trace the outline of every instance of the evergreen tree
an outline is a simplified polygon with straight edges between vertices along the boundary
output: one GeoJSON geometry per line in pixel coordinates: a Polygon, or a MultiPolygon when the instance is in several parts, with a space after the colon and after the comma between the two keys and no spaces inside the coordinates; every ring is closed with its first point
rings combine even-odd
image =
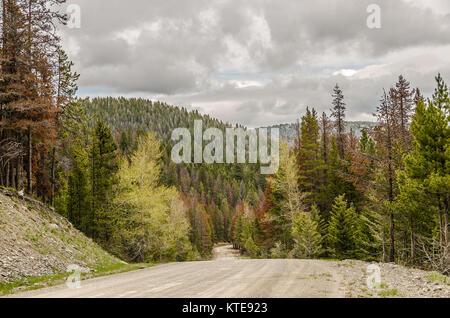
{"type": "Polygon", "coordinates": [[[334,119],[334,125],[337,135],[337,143],[339,154],[340,159],[344,159],[345,153],[345,117],[346,105],[344,99],[343,93],[337,83],[335,87],[334,87],[332,96],[333,98],[333,103],[332,116],[334,119]]]}
{"type": "Polygon", "coordinates": [[[251,258],[258,258],[259,254],[259,249],[257,245],[255,243],[252,237],[249,237],[246,242],[244,247],[245,247],[246,252],[248,253],[251,258]]]}
{"type": "Polygon", "coordinates": [[[234,247],[237,249],[242,249],[245,243],[244,238],[244,222],[243,217],[241,213],[238,213],[233,237],[234,247]]]}
{"type": "Polygon", "coordinates": [[[74,145],[72,148],[73,162],[73,166],[68,178],[67,216],[72,223],[79,229],[85,232],[89,229],[91,220],[90,215],[90,201],[91,197],[89,191],[88,159],[88,155],[85,149],[79,145],[74,145]]]}
{"type": "Polygon", "coordinates": [[[294,216],[292,230],[292,234],[294,241],[294,255],[298,258],[312,258],[316,257],[320,254],[321,250],[321,244],[322,238],[319,229],[319,222],[315,220],[312,214],[308,212],[304,213],[299,213],[294,216]]]}
{"type": "Polygon", "coordinates": [[[308,194],[308,198],[307,202],[311,205],[317,193],[319,193],[319,188],[323,186],[323,178],[322,174],[324,169],[323,161],[320,157],[320,129],[315,110],[307,108],[306,115],[302,117],[301,126],[301,137],[297,151],[299,188],[301,192],[308,194]]]}
{"type": "Polygon", "coordinates": [[[329,145],[330,141],[330,122],[325,112],[324,111],[322,115],[321,126],[321,135],[322,159],[326,165],[328,163],[329,145]]]}
{"type": "Polygon", "coordinates": [[[356,206],[361,202],[361,193],[356,188],[354,184],[346,179],[347,176],[346,169],[343,162],[339,158],[339,152],[335,136],[332,136],[328,168],[326,189],[321,194],[321,200],[317,202],[322,202],[320,206],[322,217],[327,223],[330,218],[329,214],[336,197],[343,194],[352,203],[356,206]]]}
{"type": "MultiPolygon", "coordinates": [[[[402,182],[401,193],[405,195],[404,199],[411,202],[415,202],[426,197],[430,205],[428,209],[429,212],[432,205],[437,211],[439,219],[440,246],[448,246],[449,240],[448,228],[449,184],[449,167],[448,163],[450,158],[449,144],[450,139],[449,116],[446,115],[444,106],[450,102],[449,89],[445,90],[446,86],[439,76],[436,78],[438,86],[432,100],[426,104],[423,100],[418,103],[413,121],[411,127],[411,131],[414,137],[413,151],[405,157],[405,171],[402,182]],[[423,195],[414,195],[418,191],[423,195]]],[[[410,219],[411,226],[414,226],[414,221],[415,217],[413,209],[410,219]]],[[[413,228],[411,228],[411,233],[414,233],[413,228]]]]}
{"type": "Polygon", "coordinates": [[[359,219],[353,206],[348,207],[348,204],[343,195],[336,198],[336,199],[331,212],[331,218],[328,227],[328,242],[333,255],[341,259],[350,258],[356,258],[359,256],[360,240],[360,228],[359,219]]]}
{"type": "Polygon", "coordinates": [[[296,164],[294,155],[289,153],[289,150],[285,144],[282,144],[280,151],[280,167],[276,174],[272,176],[269,180],[271,191],[269,195],[270,207],[266,215],[266,221],[270,229],[273,241],[278,241],[282,243],[284,247],[289,248],[292,244],[291,230],[293,217],[296,213],[304,211],[305,207],[303,202],[304,196],[299,190],[297,180],[297,175],[296,164]]]}
{"type": "Polygon", "coordinates": [[[94,132],[92,145],[90,151],[91,192],[92,199],[91,204],[91,219],[89,232],[94,239],[98,239],[102,241],[108,241],[110,232],[109,223],[108,205],[111,198],[111,192],[113,185],[117,182],[116,175],[118,168],[118,157],[117,146],[108,127],[104,124],[102,120],[98,120],[94,132]]]}
{"type": "Polygon", "coordinates": [[[266,239],[266,234],[260,220],[258,216],[255,216],[253,223],[254,235],[254,241],[257,246],[263,246],[264,242],[266,239]]]}
{"type": "Polygon", "coordinates": [[[450,106],[449,100],[450,96],[450,90],[440,74],[436,77],[437,86],[433,95],[432,99],[435,106],[436,107],[445,112],[446,116],[449,116],[450,106]]]}

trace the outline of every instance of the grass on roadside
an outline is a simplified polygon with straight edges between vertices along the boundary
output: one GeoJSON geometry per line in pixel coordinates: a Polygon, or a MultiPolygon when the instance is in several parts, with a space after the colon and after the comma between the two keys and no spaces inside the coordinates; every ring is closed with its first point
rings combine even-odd
{"type": "MultiPolygon", "coordinates": [[[[72,273],[61,273],[59,274],[42,276],[38,277],[23,278],[9,283],[0,283],[0,296],[3,296],[16,293],[44,288],[63,284],[72,273]]],[[[133,264],[118,263],[108,266],[102,267],[93,272],[81,274],[81,279],[84,280],[99,277],[122,273],[146,268],[154,266],[156,264],[148,263],[141,263],[133,264]]]]}
{"type": "Polygon", "coordinates": [[[444,284],[450,285],[450,277],[444,275],[437,272],[433,272],[427,277],[429,281],[434,282],[436,282],[444,284]]]}
{"type": "Polygon", "coordinates": [[[397,289],[391,289],[389,290],[383,290],[378,292],[378,295],[381,297],[392,297],[399,296],[399,293],[397,289]]]}

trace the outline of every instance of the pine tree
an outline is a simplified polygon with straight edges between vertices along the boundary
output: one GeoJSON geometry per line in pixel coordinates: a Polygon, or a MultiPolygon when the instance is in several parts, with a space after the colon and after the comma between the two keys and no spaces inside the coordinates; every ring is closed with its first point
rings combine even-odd
{"type": "Polygon", "coordinates": [[[258,216],[255,215],[253,223],[254,235],[254,241],[257,246],[263,246],[264,242],[266,239],[266,234],[260,220],[258,216]]]}
{"type": "Polygon", "coordinates": [[[439,75],[435,78],[437,83],[437,87],[433,95],[433,102],[435,106],[441,110],[445,111],[446,116],[449,116],[450,106],[449,100],[450,96],[450,90],[440,74],[437,74],[439,75]]]}
{"type": "Polygon", "coordinates": [[[52,152],[51,174],[52,178],[51,183],[51,204],[54,205],[54,200],[57,190],[57,180],[55,176],[59,157],[69,157],[70,148],[74,144],[76,139],[82,139],[86,132],[86,117],[84,111],[81,107],[75,96],[78,90],[77,81],[80,75],[72,71],[73,63],[62,49],[58,49],[58,62],[56,74],[57,81],[56,94],[56,103],[59,109],[57,119],[57,123],[59,131],[58,136],[58,142],[54,146],[52,152]]]}
{"type": "Polygon", "coordinates": [[[360,151],[364,153],[367,151],[368,146],[370,138],[368,134],[367,129],[362,129],[362,136],[360,138],[360,151]]]}
{"type": "Polygon", "coordinates": [[[322,153],[322,159],[326,165],[327,163],[328,165],[329,146],[330,140],[330,122],[325,112],[324,111],[322,115],[321,126],[321,133],[322,141],[321,139],[322,153]]]}
{"type": "Polygon", "coordinates": [[[298,258],[312,258],[316,257],[320,254],[322,246],[321,244],[322,238],[320,232],[319,226],[319,222],[315,220],[312,214],[308,212],[304,213],[299,213],[294,216],[292,230],[292,234],[294,242],[294,255],[298,258]]]}
{"type": "Polygon", "coordinates": [[[319,206],[322,214],[322,218],[328,223],[330,216],[329,214],[336,197],[343,194],[352,203],[357,207],[361,201],[361,194],[352,182],[347,180],[348,176],[347,169],[344,162],[339,159],[339,152],[335,136],[333,136],[331,142],[327,175],[327,182],[325,190],[321,192],[321,199],[317,203],[322,202],[319,206]]]}
{"type": "Polygon", "coordinates": [[[334,119],[334,125],[337,135],[337,142],[339,153],[340,159],[344,159],[345,155],[345,117],[346,105],[344,99],[343,93],[337,83],[335,87],[334,87],[332,96],[333,98],[333,103],[332,116],[334,119]]]}
{"type": "Polygon", "coordinates": [[[278,241],[282,243],[284,247],[289,248],[292,243],[291,230],[293,217],[297,213],[305,210],[305,206],[303,201],[305,196],[299,190],[297,181],[298,179],[296,165],[294,154],[290,154],[286,144],[282,144],[280,148],[280,167],[276,174],[271,177],[269,181],[271,190],[269,195],[270,207],[265,217],[265,221],[270,228],[273,241],[278,241]]]}
{"type": "MultiPolygon", "coordinates": [[[[441,246],[447,246],[449,242],[448,226],[449,186],[449,168],[448,164],[450,157],[449,146],[450,142],[450,131],[449,126],[450,118],[445,112],[445,105],[450,103],[449,90],[438,75],[436,79],[438,86],[432,100],[426,105],[424,101],[419,102],[417,106],[416,111],[411,128],[412,133],[414,137],[413,150],[405,159],[406,182],[418,187],[429,199],[434,197],[433,204],[438,209],[439,221],[439,229],[441,246]]],[[[420,199],[411,197],[410,200],[415,200],[420,199]]],[[[403,188],[403,193],[409,189],[403,188]]]]}
{"type": "Polygon", "coordinates": [[[81,144],[77,144],[72,147],[73,165],[72,169],[69,174],[68,179],[67,215],[70,221],[80,230],[87,232],[91,222],[90,213],[90,199],[88,165],[88,154],[81,144]]]}
{"type": "Polygon", "coordinates": [[[328,242],[334,256],[341,259],[348,258],[357,258],[359,254],[360,243],[359,239],[360,235],[359,220],[355,210],[353,206],[348,207],[348,204],[343,195],[336,198],[331,214],[331,219],[328,228],[328,242]]]}
{"type": "Polygon", "coordinates": [[[59,107],[60,107],[63,118],[67,120],[76,120],[77,116],[72,113],[72,109],[74,105],[75,100],[75,96],[78,90],[77,82],[80,76],[78,73],[73,71],[74,62],[70,61],[65,51],[61,49],[58,49],[57,54],[58,54],[57,77],[56,102],[59,107]]]}
{"type": "Polygon", "coordinates": [[[323,179],[322,175],[324,168],[324,164],[320,157],[320,129],[315,110],[307,108],[306,115],[302,117],[301,126],[301,138],[297,152],[299,188],[302,193],[308,193],[309,197],[308,203],[312,204],[315,194],[319,192],[319,188],[323,179]]]}
{"type": "Polygon", "coordinates": [[[116,174],[118,170],[118,148],[108,127],[104,124],[102,120],[98,120],[94,132],[92,145],[90,151],[91,188],[92,204],[91,211],[92,215],[90,233],[93,238],[107,241],[109,238],[109,229],[107,229],[109,217],[107,206],[109,202],[113,185],[116,183],[116,174]]]}
{"type": "Polygon", "coordinates": [[[249,237],[246,242],[244,246],[246,251],[252,259],[253,258],[258,258],[259,254],[259,249],[257,245],[255,243],[252,237],[249,237]]]}
{"type": "Polygon", "coordinates": [[[244,226],[243,221],[243,217],[241,213],[238,213],[238,215],[236,219],[236,223],[234,232],[233,239],[235,249],[241,249],[243,246],[245,242],[243,240],[244,235],[243,234],[244,226]]]}

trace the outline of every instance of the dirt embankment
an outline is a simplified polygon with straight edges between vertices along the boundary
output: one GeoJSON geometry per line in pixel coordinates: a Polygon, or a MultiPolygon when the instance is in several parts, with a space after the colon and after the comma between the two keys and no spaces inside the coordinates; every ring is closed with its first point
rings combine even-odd
{"type": "Polygon", "coordinates": [[[36,201],[24,198],[11,191],[0,190],[0,283],[8,283],[26,278],[65,273],[69,265],[75,264],[87,270],[92,270],[113,265],[120,261],[110,255],[76,229],[63,217],[44,205],[36,201]]]}

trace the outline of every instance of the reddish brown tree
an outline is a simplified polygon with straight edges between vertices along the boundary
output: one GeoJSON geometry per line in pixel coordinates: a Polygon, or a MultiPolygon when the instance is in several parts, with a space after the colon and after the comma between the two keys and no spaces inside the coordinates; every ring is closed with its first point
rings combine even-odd
{"type": "Polygon", "coordinates": [[[389,239],[390,243],[389,260],[394,263],[395,257],[395,241],[394,232],[395,228],[394,213],[392,208],[392,204],[395,196],[394,191],[394,183],[396,176],[396,162],[398,162],[399,154],[395,147],[395,143],[402,129],[401,126],[401,119],[397,110],[395,102],[396,95],[394,90],[391,90],[388,95],[385,91],[380,105],[377,109],[378,123],[374,131],[374,138],[376,142],[379,156],[379,161],[380,167],[383,172],[387,185],[381,184],[380,187],[380,192],[386,194],[389,204],[388,203],[389,227],[389,239]],[[386,187],[387,191],[382,190],[386,187]]]}
{"type": "Polygon", "coordinates": [[[14,140],[19,150],[14,158],[8,158],[9,171],[8,175],[16,174],[14,186],[20,189],[22,181],[21,165],[25,166],[27,174],[27,192],[31,194],[33,190],[33,182],[39,183],[39,195],[45,199],[49,194],[47,184],[51,183],[49,169],[49,152],[55,142],[58,129],[56,118],[59,111],[55,98],[55,69],[60,40],[56,35],[55,25],[59,22],[65,23],[65,16],[58,13],[56,6],[66,1],[60,0],[2,0],[2,21],[1,76],[4,80],[0,84],[0,118],[1,122],[0,145],[6,140],[14,140]],[[34,174],[38,174],[38,178],[33,178],[34,174]],[[11,169],[12,161],[15,168],[11,169]]]}

